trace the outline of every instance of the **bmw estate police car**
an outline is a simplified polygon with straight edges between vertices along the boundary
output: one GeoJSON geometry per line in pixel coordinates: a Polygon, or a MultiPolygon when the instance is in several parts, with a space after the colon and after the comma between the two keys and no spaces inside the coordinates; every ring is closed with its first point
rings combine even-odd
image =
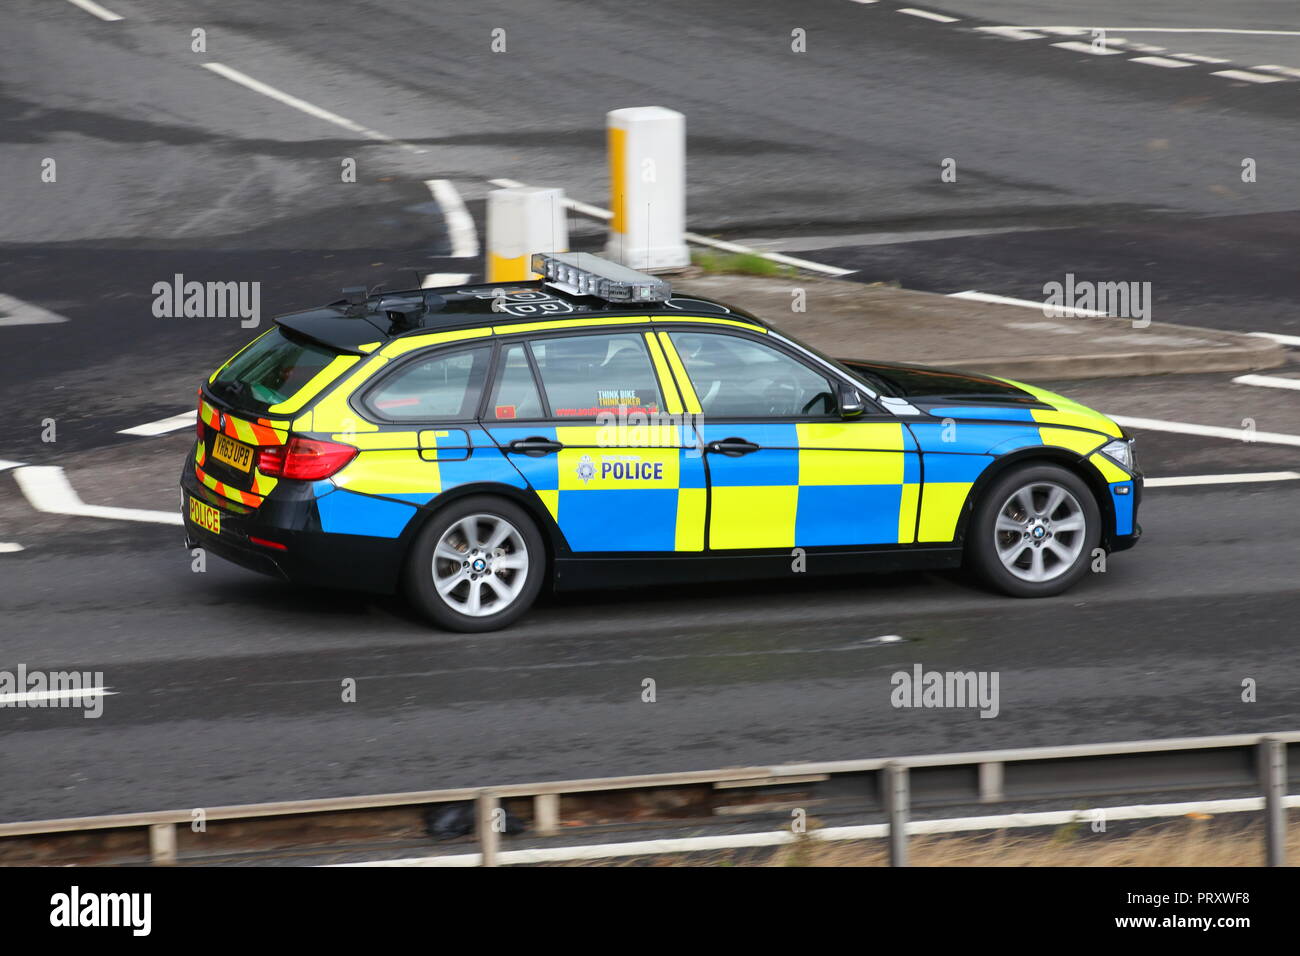
{"type": "Polygon", "coordinates": [[[797,562],[810,573],[969,566],[997,590],[1025,598],[1060,593],[1088,571],[1097,548],[1115,552],[1135,545],[1142,480],[1129,439],[1110,419],[1059,395],[999,378],[911,366],[826,358],[737,307],[672,294],[667,282],[585,254],[535,255],[538,281],[369,295],[361,287],[330,306],[287,315],[216,371],[199,392],[198,441],[182,472],[183,512],[189,544],[288,580],[382,592],[401,590],[436,624],[464,632],[507,626],[527,610],[545,582],[559,588],[786,575],[797,562]]]}

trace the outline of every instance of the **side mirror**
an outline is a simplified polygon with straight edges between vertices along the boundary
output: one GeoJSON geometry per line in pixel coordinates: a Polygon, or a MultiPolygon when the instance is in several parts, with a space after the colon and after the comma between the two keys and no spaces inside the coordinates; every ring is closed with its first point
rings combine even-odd
{"type": "Polygon", "coordinates": [[[866,407],[863,397],[853,386],[842,382],[837,384],[837,397],[839,412],[842,418],[849,418],[859,416],[865,411],[866,407]]]}

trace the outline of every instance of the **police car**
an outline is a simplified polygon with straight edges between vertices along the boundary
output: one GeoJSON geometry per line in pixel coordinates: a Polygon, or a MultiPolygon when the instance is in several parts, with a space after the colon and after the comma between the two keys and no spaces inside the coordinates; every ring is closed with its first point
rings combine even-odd
{"type": "Polygon", "coordinates": [[[330,306],[289,314],[214,372],[198,394],[198,440],[182,471],[183,515],[189,544],[290,581],[384,592],[402,590],[431,621],[457,631],[493,631],[519,618],[546,584],[562,589],[824,573],[968,566],[996,590],[1024,598],[1057,594],[1082,578],[1101,554],[1134,546],[1142,483],[1129,437],[1107,417],[1049,391],[998,378],[914,366],[828,358],[735,306],[673,294],[668,282],[586,254],[535,255],[536,281],[375,294],[358,287],[330,306]]]}

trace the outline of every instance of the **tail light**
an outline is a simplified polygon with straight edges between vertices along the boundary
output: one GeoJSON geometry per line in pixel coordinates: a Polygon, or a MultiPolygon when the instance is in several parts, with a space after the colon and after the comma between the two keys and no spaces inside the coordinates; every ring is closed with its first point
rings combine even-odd
{"type": "Polygon", "coordinates": [[[301,480],[317,480],[327,478],[338,472],[356,456],[359,450],[355,446],[294,436],[287,445],[259,446],[257,453],[257,469],[267,476],[301,480]]]}

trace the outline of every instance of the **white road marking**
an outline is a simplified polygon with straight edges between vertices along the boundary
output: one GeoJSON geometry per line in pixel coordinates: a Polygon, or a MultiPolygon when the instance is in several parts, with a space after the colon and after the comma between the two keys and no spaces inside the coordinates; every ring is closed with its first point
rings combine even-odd
{"type": "Polygon", "coordinates": [[[1122,33],[1168,33],[1191,34],[1235,34],[1258,35],[1300,36],[1300,31],[1239,29],[1225,28],[1179,28],[1157,27],[1100,27],[1058,26],[1054,27],[1030,25],[1016,25],[1017,29],[1072,32],[1085,33],[1095,29],[1101,29],[1107,32],[1122,33]]]}
{"type": "Polygon", "coordinates": [[[8,470],[9,469],[19,467],[25,463],[12,461],[0,460],[0,471],[8,470]]]}
{"type": "Polygon", "coordinates": [[[1013,40],[1044,39],[1044,34],[1020,29],[1013,27],[993,26],[995,27],[977,27],[976,30],[1013,40]]]}
{"type": "Polygon", "coordinates": [[[1209,64],[1217,64],[1230,63],[1230,60],[1202,55],[1196,54],[1174,53],[1172,56],[1194,62],[1209,64]]]}
{"type": "Polygon", "coordinates": [[[874,4],[878,2],[878,0],[852,0],[852,2],[858,3],[863,5],[874,4]]]}
{"type": "Polygon", "coordinates": [[[45,309],[12,296],[0,294],[0,326],[36,324],[50,324],[68,322],[67,318],[45,309]]]}
{"type": "Polygon", "coordinates": [[[1110,49],[1105,47],[1098,48],[1087,42],[1071,41],[1052,43],[1051,46],[1077,52],[1095,55],[1118,55],[1123,51],[1110,49]]]}
{"type": "Polygon", "coordinates": [[[16,553],[24,550],[24,547],[20,544],[13,542],[0,542],[0,553],[16,553]]]}
{"type": "Polygon", "coordinates": [[[369,128],[282,91],[218,62],[208,62],[200,65],[207,69],[247,88],[299,110],[321,120],[328,122],[372,140],[397,146],[416,153],[425,153],[422,148],[369,128]]]}
{"type": "Polygon", "coordinates": [[[168,512],[84,504],[68,481],[61,467],[47,466],[22,466],[15,471],[15,479],[29,502],[36,510],[48,513],[108,519],[182,525],[181,515],[177,512],[168,512]]]}
{"type": "Polygon", "coordinates": [[[118,21],[124,19],[123,17],[90,0],[68,0],[72,3],[87,12],[107,22],[118,21]]]}
{"type": "MultiPolygon", "coordinates": [[[[949,294],[948,297],[998,304],[1004,304],[1036,309],[1041,312],[1045,307],[1045,303],[1041,301],[1026,300],[984,293],[972,290],[949,294]]],[[[1094,310],[1071,308],[1060,309],[1064,314],[1060,317],[1111,317],[1106,313],[1094,310]]]]}
{"type": "Polygon", "coordinates": [[[1193,66],[1193,64],[1186,61],[1157,56],[1144,56],[1131,58],[1130,62],[1140,63],[1153,66],[1167,68],[1184,68],[1193,66]]]}
{"type": "Polygon", "coordinates": [[[1254,70],[1258,70],[1278,73],[1295,78],[1300,79],[1300,69],[1276,65],[1262,65],[1251,68],[1254,70]]]}
{"type": "Polygon", "coordinates": [[[186,428],[192,428],[196,425],[197,417],[197,410],[191,410],[164,419],[122,430],[118,434],[146,437],[153,437],[186,428]]]}
{"type": "Polygon", "coordinates": [[[8,693],[0,694],[0,705],[9,705],[26,702],[60,700],[82,700],[87,698],[111,696],[120,693],[104,687],[90,687],[78,689],[53,691],[37,691],[8,693]]]}
{"type": "Polygon", "coordinates": [[[1155,46],[1144,44],[1140,44],[1129,41],[1127,44],[1129,51],[1145,53],[1161,53],[1166,52],[1166,47],[1155,46]]]}
{"type": "Polygon", "coordinates": [[[1247,71],[1231,69],[1231,70],[1214,71],[1213,75],[1235,80],[1256,83],[1266,83],[1287,82],[1283,77],[1264,74],[1252,73],[1247,71]]]}
{"type": "Polygon", "coordinates": [[[1300,380],[1280,377],[1249,374],[1232,379],[1233,383],[1255,386],[1300,390],[1300,380]]]}
{"type": "MultiPolygon", "coordinates": [[[[683,236],[686,241],[733,253],[753,255],[783,264],[830,276],[841,276],[851,274],[857,270],[844,269],[772,252],[765,252],[746,246],[686,231],[683,236]]],[[[567,198],[563,201],[565,207],[578,214],[605,220],[612,219],[612,211],[567,198]]],[[[504,188],[515,188],[525,185],[513,179],[490,179],[489,184],[504,188]]]]}
{"type": "Polygon", "coordinates": [[[1146,487],[1162,487],[1227,484],[1295,480],[1300,479],[1300,473],[1292,471],[1281,471],[1277,472],[1269,472],[1154,478],[1147,478],[1144,482],[1146,487]]]}
{"type": "Polygon", "coordinates": [[[906,14],[931,20],[936,22],[947,23],[959,22],[959,18],[951,17],[915,8],[901,8],[896,11],[902,14],[906,14]]]}
{"type": "Polygon", "coordinates": [[[451,258],[471,258],[479,255],[479,247],[475,225],[454,185],[448,179],[434,179],[425,182],[443,212],[452,246],[451,258]]]}
{"type": "Polygon", "coordinates": [[[1300,436],[1282,433],[1256,431],[1252,432],[1245,429],[1203,425],[1116,415],[1108,415],[1113,421],[1122,426],[1148,430],[1194,435],[1204,437],[1225,438],[1240,441],[1295,446],[1300,446],[1300,436]]]}
{"type": "Polygon", "coordinates": [[[472,274],[456,273],[435,273],[424,276],[420,288],[434,288],[464,285],[470,280],[472,274]]]}
{"type": "Polygon", "coordinates": [[[1245,333],[1250,336],[1267,338],[1282,344],[1290,346],[1300,347],[1300,336],[1263,332],[1245,333]]]}

